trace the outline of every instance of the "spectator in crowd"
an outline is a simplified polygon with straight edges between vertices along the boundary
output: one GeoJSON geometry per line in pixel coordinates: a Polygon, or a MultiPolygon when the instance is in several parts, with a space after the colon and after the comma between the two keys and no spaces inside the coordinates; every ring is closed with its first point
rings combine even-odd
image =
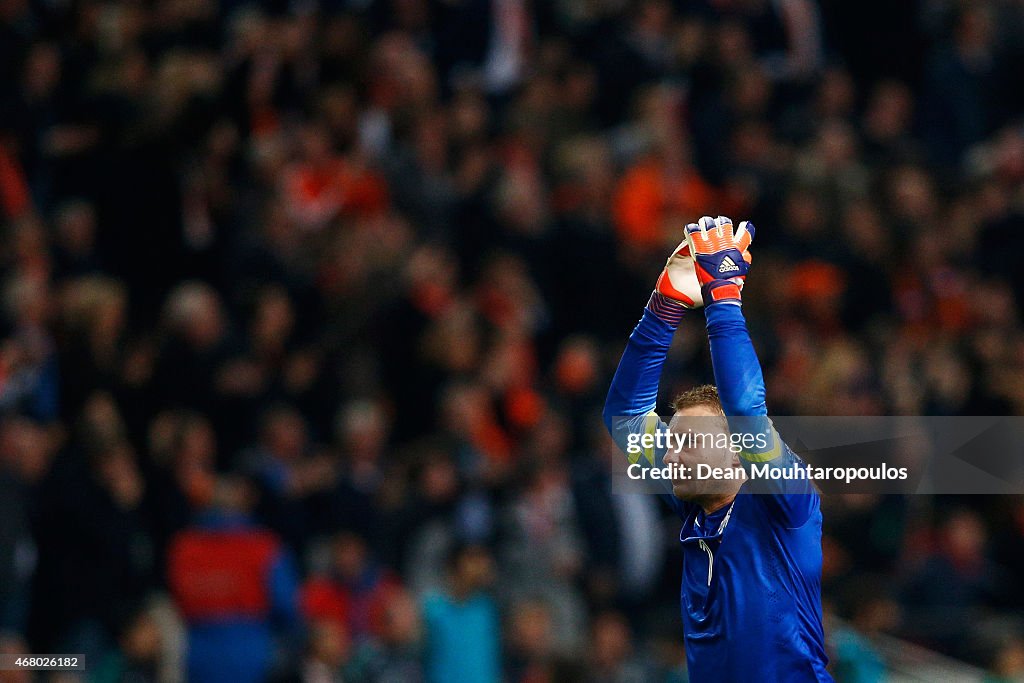
{"type": "Polygon", "coordinates": [[[30,627],[50,635],[50,650],[76,652],[99,658],[113,642],[122,613],[151,590],[157,575],[152,537],[146,506],[146,484],[138,465],[136,452],[126,438],[124,423],[111,396],[97,393],[87,400],[77,432],[80,446],[74,465],[57,466],[43,482],[36,511],[35,530],[39,552],[39,569],[33,582],[34,604],[30,627]]]}
{"type": "Polygon", "coordinates": [[[344,520],[347,525],[365,537],[381,536],[384,514],[378,514],[378,501],[387,485],[387,479],[394,473],[388,469],[387,449],[389,445],[390,427],[385,407],[381,402],[368,399],[357,399],[341,407],[335,419],[335,437],[340,453],[340,464],[336,489],[332,494],[335,506],[330,515],[337,520],[344,520]]]}
{"type": "Polygon", "coordinates": [[[131,680],[153,682],[160,680],[160,668],[162,648],[160,627],[150,610],[145,609],[129,615],[125,620],[119,638],[119,649],[112,651],[108,657],[100,663],[94,676],[97,681],[118,681],[131,680]]]}
{"type": "Polygon", "coordinates": [[[365,639],[355,653],[351,669],[354,680],[365,680],[381,683],[404,681],[419,683],[424,680],[423,660],[422,623],[419,606],[412,595],[402,589],[390,593],[384,606],[379,639],[365,639]]]}
{"type": "Polygon", "coordinates": [[[317,515],[327,506],[324,498],[333,486],[336,473],[334,459],[329,454],[314,451],[315,445],[311,443],[307,422],[295,409],[285,405],[276,405],[269,409],[263,421],[259,439],[255,447],[244,453],[241,467],[249,476],[260,492],[259,504],[261,515],[276,532],[288,542],[295,553],[304,554],[310,535],[323,529],[323,514],[317,515]]]}
{"type": "Polygon", "coordinates": [[[168,584],[188,628],[188,679],[198,681],[238,680],[263,681],[276,664],[277,638],[286,644],[295,637],[294,630],[298,622],[298,587],[295,567],[288,551],[276,535],[254,525],[251,516],[253,491],[240,480],[225,479],[219,482],[212,504],[197,516],[196,522],[182,531],[172,540],[168,556],[168,584]]]}
{"type": "MultiPolygon", "coordinates": [[[[11,328],[4,345],[2,358],[3,380],[0,390],[0,406],[8,412],[20,412],[42,423],[52,422],[58,415],[59,403],[59,383],[57,375],[57,360],[52,336],[48,330],[50,310],[48,284],[38,273],[25,272],[11,278],[4,289],[4,304],[7,308],[6,315],[11,328]]],[[[30,241],[38,240],[38,226],[25,225],[23,239],[30,241]]]]}
{"type": "Polygon", "coordinates": [[[448,584],[445,591],[426,595],[423,602],[425,637],[425,671],[427,681],[434,683],[453,680],[482,683],[499,679],[501,675],[500,654],[500,626],[496,603],[486,592],[494,578],[494,561],[488,550],[482,546],[469,544],[453,547],[448,556],[448,584]]]}
{"type": "Polygon", "coordinates": [[[166,566],[164,554],[171,538],[191,523],[196,510],[203,510],[213,504],[217,483],[217,441],[210,421],[200,414],[186,411],[165,411],[154,419],[148,436],[151,459],[152,511],[162,566],[166,566]]]}
{"type": "Polygon", "coordinates": [[[295,670],[274,676],[271,680],[282,683],[292,682],[340,683],[349,679],[347,667],[351,654],[352,646],[350,638],[343,623],[332,620],[314,621],[310,622],[304,653],[295,670]]]}
{"type": "Polygon", "coordinates": [[[325,576],[311,578],[302,588],[302,605],[306,617],[311,620],[327,620],[339,622],[351,638],[358,639],[371,636],[379,637],[384,630],[385,616],[393,595],[401,590],[401,585],[388,569],[381,567],[371,555],[367,542],[359,536],[350,532],[342,532],[332,541],[330,568],[325,576]]]}
{"type": "Polygon", "coordinates": [[[505,578],[501,587],[513,602],[534,598],[542,599],[547,606],[547,617],[552,620],[551,644],[560,652],[578,651],[584,632],[585,606],[576,586],[581,569],[582,544],[573,508],[568,469],[563,462],[537,462],[527,474],[524,488],[510,505],[510,518],[503,551],[500,556],[505,578]]]}
{"type": "Polygon", "coordinates": [[[16,418],[6,418],[0,425],[0,544],[0,571],[3,577],[0,581],[0,632],[21,634],[26,632],[31,602],[31,584],[38,558],[37,548],[31,527],[29,501],[34,488],[45,474],[52,456],[52,445],[44,430],[30,421],[16,418]]]}
{"type": "Polygon", "coordinates": [[[589,653],[589,679],[603,683],[631,683],[649,680],[653,672],[647,666],[637,655],[634,648],[633,635],[627,621],[623,615],[615,612],[606,612],[597,616],[592,625],[589,653]]]}
{"type": "Polygon", "coordinates": [[[994,565],[988,555],[988,537],[983,525],[976,512],[966,509],[952,511],[939,528],[934,550],[923,558],[919,565],[912,569],[903,588],[903,602],[906,606],[908,622],[922,641],[937,647],[942,651],[963,655],[970,646],[968,635],[972,624],[978,622],[986,610],[998,600],[1000,585],[1006,578],[1002,569],[994,565]]]}
{"type": "Polygon", "coordinates": [[[655,528],[659,522],[659,511],[652,497],[643,494],[622,492],[612,493],[610,475],[622,456],[616,445],[599,432],[594,437],[595,444],[590,458],[579,458],[575,464],[573,487],[574,506],[579,517],[581,531],[589,560],[586,578],[589,601],[605,608],[616,604],[633,607],[632,613],[638,615],[655,590],[666,551],[664,544],[643,529],[655,528]]]}
{"type": "Polygon", "coordinates": [[[534,680],[541,680],[549,675],[555,654],[552,617],[544,602],[520,602],[512,608],[508,626],[505,679],[513,683],[527,683],[534,680]]]}
{"type": "Polygon", "coordinates": [[[896,630],[901,618],[898,605],[889,597],[877,579],[869,576],[862,579],[856,579],[847,584],[845,601],[849,604],[844,611],[849,621],[841,625],[837,623],[832,625],[831,654],[833,673],[841,680],[856,683],[872,683],[886,680],[886,670],[884,662],[874,641],[880,634],[890,634],[896,630]]]}

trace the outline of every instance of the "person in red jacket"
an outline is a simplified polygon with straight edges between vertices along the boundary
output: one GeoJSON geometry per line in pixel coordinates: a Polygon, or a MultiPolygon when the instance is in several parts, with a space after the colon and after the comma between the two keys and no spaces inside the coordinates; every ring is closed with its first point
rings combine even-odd
{"type": "Polygon", "coordinates": [[[401,591],[401,585],[396,577],[376,563],[371,556],[364,539],[352,532],[340,532],[333,541],[331,567],[326,575],[311,577],[302,588],[302,608],[304,615],[309,621],[326,620],[341,622],[354,639],[368,635],[380,636],[384,627],[386,609],[391,598],[401,591]]]}
{"type": "Polygon", "coordinates": [[[264,680],[272,667],[275,637],[286,635],[298,620],[297,598],[298,590],[296,570],[278,535],[256,525],[248,515],[252,495],[242,482],[220,482],[213,506],[199,514],[195,523],[178,533],[172,541],[168,554],[168,579],[173,596],[188,628],[188,680],[195,683],[230,680],[236,683],[264,680]]]}

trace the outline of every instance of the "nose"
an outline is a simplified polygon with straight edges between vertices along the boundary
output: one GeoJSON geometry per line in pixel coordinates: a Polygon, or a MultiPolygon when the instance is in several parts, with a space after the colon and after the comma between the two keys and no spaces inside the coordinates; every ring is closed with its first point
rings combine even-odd
{"type": "Polygon", "coordinates": [[[675,449],[670,449],[664,454],[663,461],[667,464],[680,464],[681,462],[679,453],[675,449]]]}

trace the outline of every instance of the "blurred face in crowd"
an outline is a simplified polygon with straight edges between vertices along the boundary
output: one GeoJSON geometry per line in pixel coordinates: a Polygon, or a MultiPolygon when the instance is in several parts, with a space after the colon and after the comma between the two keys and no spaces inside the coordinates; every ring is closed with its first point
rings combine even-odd
{"type": "Polygon", "coordinates": [[[893,172],[888,187],[894,216],[899,220],[924,225],[933,217],[937,210],[934,189],[932,181],[928,174],[921,169],[913,166],[904,166],[893,172]]]}
{"type": "Polygon", "coordinates": [[[818,89],[817,98],[817,108],[819,115],[823,118],[844,117],[852,108],[856,100],[856,92],[855,87],[848,73],[842,69],[832,68],[825,73],[818,89]]]}
{"type": "MultiPolygon", "coordinates": [[[[18,325],[30,328],[42,326],[46,324],[50,316],[50,311],[52,304],[52,297],[48,282],[37,274],[27,274],[12,278],[4,293],[6,307],[9,315],[17,321],[18,325]]],[[[24,350],[29,352],[28,357],[38,356],[38,352],[33,349],[31,344],[22,343],[24,350]]]]}
{"type": "Polygon", "coordinates": [[[204,508],[211,502],[216,484],[215,476],[216,440],[212,427],[206,419],[200,416],[186,418],[185,423],[181,425],[174,456],[174,472],[179,485],[194,508],[204,508]]]}
{"type": "Polygon", "coordinates": [[[264,434],[265,446],[276,458],[286,461],[294,461],[301,457],[305,451],[307,434],[305,424],[301,416],[290,410],[282,410],[274,413],[268,419],[264,434]]]}
{"type": "Polygon", "coordinates": [[[226,513],[246,515],[251,512],[257,501],[257,494],[251,485],[240,477],[222,477],[215,485],[212,503],[216,508],[226,513]]]}
{"type": "Polygon", "coordinates": [[[594,654],[594,661],[598,668],[605,670],[612,670],[620,666],[629,655],[632,649],[631,635],[627,624],[621,616],[614,614],[606,614],[597,618],[593,626],[591,650],[594,654]]]}
{"type": "Polygon", "coordinates": [[[812,192],[798,190],[791,193],[787,198],[785,208],[785,223],[787,231],[802,237],[811,237],[820,235],[822,228],[826,223],[822,218],[821,206],[817,198],[812,192]]]}
{"type": "Polygon", "coordinates": [[[349,657],[351,646],[349,635],[340,621],[334,620],[322,620],[317,622],[312,626],[310,634],[310,657],[318,662],[325,664],[334,669],[341,667],[349,657]]]}
{"type": "Polygon", "coordinates": [[[57,237],[61,246],[70,253],[77,255],[83,255],[91,252],[94,243],[96,226],[95,212],[92,206],[84,202],[73,202],[61,209],[56,219],[57,237]]]}
{"type": "Polygon", "coordinates": [[[265,349],[270,350],[283,346],[291,335],[295,320],[295,316],[292,304],[286,292],[279,288],[269,288],[260,296],[252,327],[252,335],[257,344],[265,349]]]}
{"type": "Polygon", "coordinates": [[[384,615],[383,636],[388,642],[397,645],[414,643],[419,640],[421,629],[420,614],[418,606],[413,597],[407,592],[403,590],[395,593],[391,596],[384,615]]]}
{"type": "Polygon", "coordinates": [[[125,509],[132,509],[140,503],[144,492],[144,484],[135,461],[135,455],[129,444],[123,443],[114,446],[107,452],[99,456],[96,464],[97,476],[101,483],[108,491],[117,505],[125,509]]]}
{"type": "Polygon", "coordinates": [[[333,551],[333,563],[336,574],[345,581],[357,581],[365,569],[368,555],[366,544],[361,538],[353,534],[342,534],[335,541],[333,551]]]}
{"type": "Polygon", "coordinates": [[[187,283],[180,286],[174,293],[169,301],[167,314],[171,324],[188,343],[196,349],[205,350],[211,348],[219,342],[223,335],[225,326],[219,297],[213,289],[206,285],[195,283],[187,283]]]}
{"type": "Polygon", "coordinates": [[[541,657],[547,655],[550,651],[552,643],[552,622],[550,613],[544,605],[537,603],[530,602],[521,605],[515,610],[510,626],[510,639],[513,646],[518,650],[521,655],[529,657],[541,657]]]}
{"type": "Polygon", "coordinates": [[[956,42],[962,53],[967,59],[976,58],[980,52],[987,50],[991,45],[993,33],[993,20],[987,8],[978,3],[979,6],[972,6],[966,3],[955,31],[956,42]]]}
{"type": "Polygon", "coordinates": [[[27,482],[36,482],[48,471],[52,452],[52,445],[44,429],[27,420],[11,419],[0,425],[0,463],[14,471],[27,482]]]}
{"type": "Polygon", "coordinates": [[[669,429],[673,434],[688,435],[695,438],[689,438],[676,450],[670,449],[664,456],[665,464],[674,464],[689,468],[691,476],[687,478],[678,478],[673,481],[673,493],[677,498],[700,503],[711,502],[718,498],[734,495],[743,481],[719,478],[697,479],[697,465],[706,465],[724,470],[729,470],[740,467],[739,456],[726,447],[717,447],[728,434],[728,424],[719,407],[708,405],[691,405],[678,409],[670,422],[669,429]]]}
{"type": "Polygon", "coordinates": [[[459,491],[459,474],[452,460],[442,452],[428,454],[419,478],[419,493],[428,503],[439,504],[453,499],[459,491]]]}
{"type": "Polygon", "coordinates": [[[487,128],[489,114],[487,108],[486,101],[481,97],[468,93],[459,93],[450,107],[450,118],[452,122],[452,134],[457,141],[468,141],[477,140],[485,136],[487,128]]]}
{"type": "Polygon", "coordinates": [[[597,346],[588,339],[572,339],[564,345],[556,361],[555,372],[559,387],[568,394],[581,394],[591,389],[599,375],[599,358],[597,346]]]}
{"type": "Polygon", "coordinates": [[[322,126],[310,125],[305,128],[302,132],[301,139],[301,147],[304,158],[309,163],[314,165],[323,164],[329,161],[332,156],[332,152],[330,140],[326,130],[322,126]]]}
{"type": "Polygon", "coordinates": [[[477,591],[482,590],[490,585],[494,577],[494,562],[489,552],[484,547],[474,546],[463,550],[455,560],[452,569],[452,577],[457,589],[464,594],[471,594],[477,591]]]}
{"type": "Polygon", "coordinates": [[[864,633],[871,634],[890,631],[899,625],[900,611],[899,605],[890,599],[883,597],[876,597],[869,599],[860,606],[856,612],[853,619],[856,626],[864,633]]]}
{"type": "Polygon", "coordinates": [[[90,396],[82,410],[81,419],[81,424],[83,431],[92,442],[99,443],[107,443],[120,440],[125,432],[125,428],[122,417],[114,400],[108,393],[98,391],[90,396]]]}
{"type": "Polygon", "coordinates": [[[337,428],[339,442],[346,450],[348,457],[362,461],[370,461],[378,458],[387,438],[387,426],[382,408],[376,403],[370,400],[353,401],[340,411],[337,428]]]}
{"type": "Polygon", "coordinates": [[[59,52],[56,46],[48,43],[36,45],[30,54],[25,67],[25,89],[29,94],[42,97],[50,93],[59,82],[61,77],[61,65],[59,52]]]}
{"type": "Polygon", "coordinates": [[[205,417],[195,416],[187,419],[181,427],[176,452],[176,460],[178,465],[183,466],[206,467],[212,466],[216,457],[216,437],[210,423],[205,417]]]}
{"type": "Polygon", "coordinates": [[[914,103],[911,93],[905,86],[897,82],[887,82],[880,85],[875,89],[864,117],[865,126],[867,134],[877,141],[886,141],[893,140],[906,133],[907,128],[911,121],[914,103]]]}
{"type": "Polygon", "coordinates": [[[955,514],[946,522],[943,532],[944,547],[948,556],[955,564],[965,567],[975,566],[984,559],[986,545],[987,541],[985,528],[982,522],[974,512],[963,511],[955,514]]]}
{"type": "Polygon", "coordinates": [[[205,348],[212,346],[221,338],[223,331],[223,322],[220,309],[216,302],[211,300],[206,302],[189,328],[189,337],[198,347],[205,348]]]}
{"type": "Polygon", "coordinates": [[[129,627],[121,638],[121,646],[129,658],[137,662],[153,662],[160,656],[162,640],[161,634],[158,624],[151,615],[144,613],[134,619],[129,627]]]}

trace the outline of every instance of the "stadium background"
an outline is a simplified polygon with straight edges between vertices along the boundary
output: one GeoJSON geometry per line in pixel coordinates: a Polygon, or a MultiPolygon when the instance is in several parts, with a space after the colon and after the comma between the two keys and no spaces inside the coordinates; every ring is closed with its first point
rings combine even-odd
{"type": "MultiPolygon", "coordinates": [[[[182,675],[186,641],[212,679],[327,675],[346,680],[442,680],[472,660],[462,680],[487,680],[497,663],[507,680],[684,681],[675,525],[653,497],[611,497],[606,473],[615,454],[599,423],[603,395],[623,344],[682,225],[705,213],[755,219],[760,227],[746,308],[775,414],[1019,414],[1024,407],[1024,267],[1024,127],[1024,4],[1018,0],[776,0],[335,0],[283,2],[0,0],[0,218],[3,227],[0,368],[0,644],[3,652],[86,652],[92,680],[171,680],[182,675]],[[450,591],[472,594],[478,585],[489,589],[456,610],[450,591]],[[231,668],[234,648],[252,653],[246,668],[231,668]],[[198,626],[208,616],[231,621],[221,631],[198,626]],[[206,543],[215,527],[232,543],[206,543]]],[[[911,643],[983,668],[994,682],[1024,677],[1024,499],[848,496],[825,500],[824,585],[833,668],[839,681],[883,680],[883,668],[924,671],[940,662],[911,643]]],[[[683,324],[665,374],[664,395],[711,378],[700,318],[683,324]]]]}

